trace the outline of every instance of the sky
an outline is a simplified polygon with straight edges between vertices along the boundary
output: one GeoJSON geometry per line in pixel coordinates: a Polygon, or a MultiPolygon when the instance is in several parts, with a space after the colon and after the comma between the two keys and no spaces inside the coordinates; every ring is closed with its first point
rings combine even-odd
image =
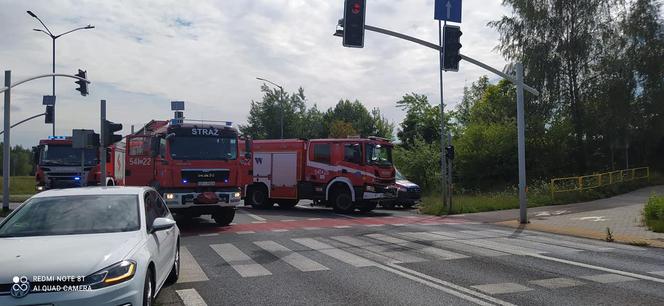
{"type": "MultiPolygon", "coordinates": [[[[406,114],[394,105],[404,95],[412,92],[427,95],[432,104],[440,104],[438,57],[434,50],[396,38],[366,31],[364,48],[343,48],[340,37],[333,36],[337,22],[343,15],[343,0],[218,0],[138,1],[0,0],[0,71],[11,70],[13,81],[51,72],[51,38],[33,30],[42,28],[38,21],[27,14],[27,10],[34,12],[55,35],[91,23],[96,29],[75,32],[56,39],[56,72],[74,74],[79,69],[87,70],[91,93],[83,98],[77,91],[73,79],[57,78],[56,83],[56,135],[70,135],[74,128],[99,129],[99,100],[107,99],[107,119],[124,124],[123,134],[129,133],[131,124],[139,127],[153,119],[171,119],[170,100],[184,100],[186,104],[185,117],[190,119],[223,120],[241,124],[246,122],[252,100],[261,100],[260,83],[255,77],[267,78],[293,93],[302,86],[309,106],[316,104],[322,111],[332,107],[341,99],[360,100],[370,109],[376,107],[391,121],[398,125],[406,114]]],[[[434,0],[367,0],[366,23],[437,43],[438,22],[433,19],[434,0]]],[[[464,0],[463,6],[461,53],[500,69],[507,63],[495,49],[499,42],[499,34],[486,23],[509,13],[499,0],[464,0]]],[[[51,79],[47,78],[24,84],[12,90],[11,123],[45,111],[41,97],[51,93],[51,79]]],[[[489,72],[462,61],[459,72],[445,72],[444,77],[444,100],[447,107],[454,107],[463,97],[463,88],[489,72]]],[[[39,118],[12,129],[12,143],[30,147],[51,134],[52,127],[39,118]]]]}

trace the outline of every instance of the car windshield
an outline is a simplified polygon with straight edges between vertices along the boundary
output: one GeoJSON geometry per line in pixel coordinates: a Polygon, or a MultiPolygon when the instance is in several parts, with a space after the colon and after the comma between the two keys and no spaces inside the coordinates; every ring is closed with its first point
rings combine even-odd
{"type": "Polygon", "coordinates": [[[81,195],[77,196],[69,196],[34,198],[29,200],[23,205],[10,217],[0,225],[0,237],[48,236],[56,235],[86,234],[135,231],[140,228],[138,201],[138,197],[134,195],[81,195]]]}
{"type": "Polygon", "coordinates": [[[233,160],[237,158],[237,138],[233,136],[210,137],[192,136],[177,136],[170,139],[170,154],[172,159],[177,160],[233,160]]]}
{"type": "Polygon", "coordinates": [[[388,166],[392,165],[392,149],[391,147],[378,144],[373,144],[369,143],[371,144],[366,144],[366,164],[373,164],[381,166],[388,166]]]}
{"type": "Polygon", "coordinates": [[[72,145],[45,145],[41,151],[40,160],[40,165],[65,165],[72,166],[81,164],[82,152],[83,152],[84,165],[95,165],[97,161],[97,155],[95,149],[75,149],[70,146],[72,145]]]}

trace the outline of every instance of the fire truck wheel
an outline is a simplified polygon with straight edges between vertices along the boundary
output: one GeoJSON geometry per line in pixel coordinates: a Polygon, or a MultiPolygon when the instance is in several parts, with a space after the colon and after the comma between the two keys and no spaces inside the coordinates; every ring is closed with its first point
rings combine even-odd
{"type": "Polygon", "coordinates": [[[338,186],[340,187],[335,188],[331,198],[332,205],[334,210],[338,212],[349,213],[354,210],[354,206],[350,192],[348,192],[347,188],[343,186],[338,186]]]}
{"type": "Polygon", "coordinates": [[[281,208],[289,209],[295,207],[298,203],[300,201],[296,200],[277,200],[276,202],[279,206],[281,208]]]}
{"type": "Polygon", "coordinates": [[[267,190],[264,186],[258,185],[260,186],[255,186],[249,189],[247,198],[250,205],[254,208],[261,209],[270,208],[273,204],[270,200],[269,202],[267,190]]]}
{"type": "Polygon", "coordinates": [[[358,210],[365,213],[369,212],[376,208],[377,204],[376,202],[364,202],[359,208],[358,206],[358,210]]]}
{"type": "Polygon", "coordinates": [[[223,207],[225,208],[220,208],[214,215],[213,213],[213,218],[217,224],[217,225],[222,226],[226,226],[230,224],[233,220],[235,215],[235,209],[232,207],[223,207]]]}

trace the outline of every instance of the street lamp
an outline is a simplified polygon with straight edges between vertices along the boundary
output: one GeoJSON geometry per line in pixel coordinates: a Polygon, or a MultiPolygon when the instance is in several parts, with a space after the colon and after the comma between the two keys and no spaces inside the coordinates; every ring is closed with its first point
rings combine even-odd
{"type": "Polygon", "coordinates": [[[283,96],[285,92],[284,91],[283,87],[269,80],[262,78],[258,77],[255,79],[269,83],[279,88],[280,90],[280,95],[279,100],[281,113],[280,124],[281,130],[280,139],[284,139],[284,115],[283,96]]]}
{"type": "MultiPolygon", "coordinates": [[[[54,35],[47,26],[43,23],[41,19],[32,12],[28,10],[27,14],[39,21],[46,31],[39,29],[32,29],[35,31],[41,32],[49,36],[52,40],[52,73],[55,74],[55,55],[56,39],[67,34],[80,30],[88,29],[92,29],[96,27],[89,24],[86,26],[76,28],[60,34],[58,35],[54,35]]],[[[53,118],[52,135],[55,136],[55,103],[53,106],[53,118]]],[[[52,94],[55,99],[55,75],[52,79],[52,94]]]]}

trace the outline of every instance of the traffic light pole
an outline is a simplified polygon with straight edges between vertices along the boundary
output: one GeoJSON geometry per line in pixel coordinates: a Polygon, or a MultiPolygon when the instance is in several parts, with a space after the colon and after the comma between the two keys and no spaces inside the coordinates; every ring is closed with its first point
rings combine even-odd
{"type": "MultiPolygon", "coordinates": [[[[23,123],[28,121],[39,117],[47,115],[45,114],[47,113],[42,113],[30,117],[16,123],[11,125],[10,128],[13,128],[23,123]]],[[[3,131],[0,131],[0,134],[2,134],[4,133],[4,129],[3,131]]]]}
{"type": "MultiPolygon", "coordinates": [[[[479,61],[464,55],[459,54],[463,60],[487,70],[517,85],[517,118],[518,140],[518,157],[519,179],[520,222],[523,224],[527,223],[526,171],[525,158],[525,122],[524,99],[524,90],[533,94],[539,97],[539,91],[524,83],[523,78],[523,65],[517,62],[516,69],[516,76],[512,76],[479,61]]],[[[369,25],[365,25],[365,30],[367,30],[410,41],[433,49],[442,52],[442,46],[403,34],[369,25]]],[[[442,74],[441,76],[441,85],[442,83],[442,74]]]]}
{"type": "Polygon", "coordinates": [[[106,109],[106,100],[101,100],[100,105],[100,144],[99,149],[100,161],[100,165],[101,173],[99,185],[102,186],[106,186],[107,169],[106,164],[107,163],[106,158],[106,148],[104,144],[104,140],[106,136],[105,133],[106,109]]]}
{"type": "Polygon", "coordinates": [[[10,113],[11,89],[22,84],[36,79],[48,77],[66,77],[78,79],[90,83],[87,79],[78,77],[73,75],[61,74],[47,74],[31,77],[17,82],[13,84],[11,82],[11,71],[5,71],[5,87],[0,88],[0,93],[4,93],[4,123],[3,146],[3,201],[2,206],[3,210],[9,210],[9,201],[10,161],[10,150],[11,146],[10,137],[11,132],[10,113]]]}
{"type": "Polygon", "coordinates": [[[440,125],[441,153],[441,194],[443,207],[447,208],[449,212],[448,200],[447,202],[448,197],[447,178],[447,161],[445,153],[446,144],[445,141],[445,124],[444,101],[444,89],[443,68],[444,51],[443,44],[444,38],[441,26],[441,22],[439,19],[438,23],[439,29],[439,59],[440,97],[440,103],[441,121],[440,125]]]}

